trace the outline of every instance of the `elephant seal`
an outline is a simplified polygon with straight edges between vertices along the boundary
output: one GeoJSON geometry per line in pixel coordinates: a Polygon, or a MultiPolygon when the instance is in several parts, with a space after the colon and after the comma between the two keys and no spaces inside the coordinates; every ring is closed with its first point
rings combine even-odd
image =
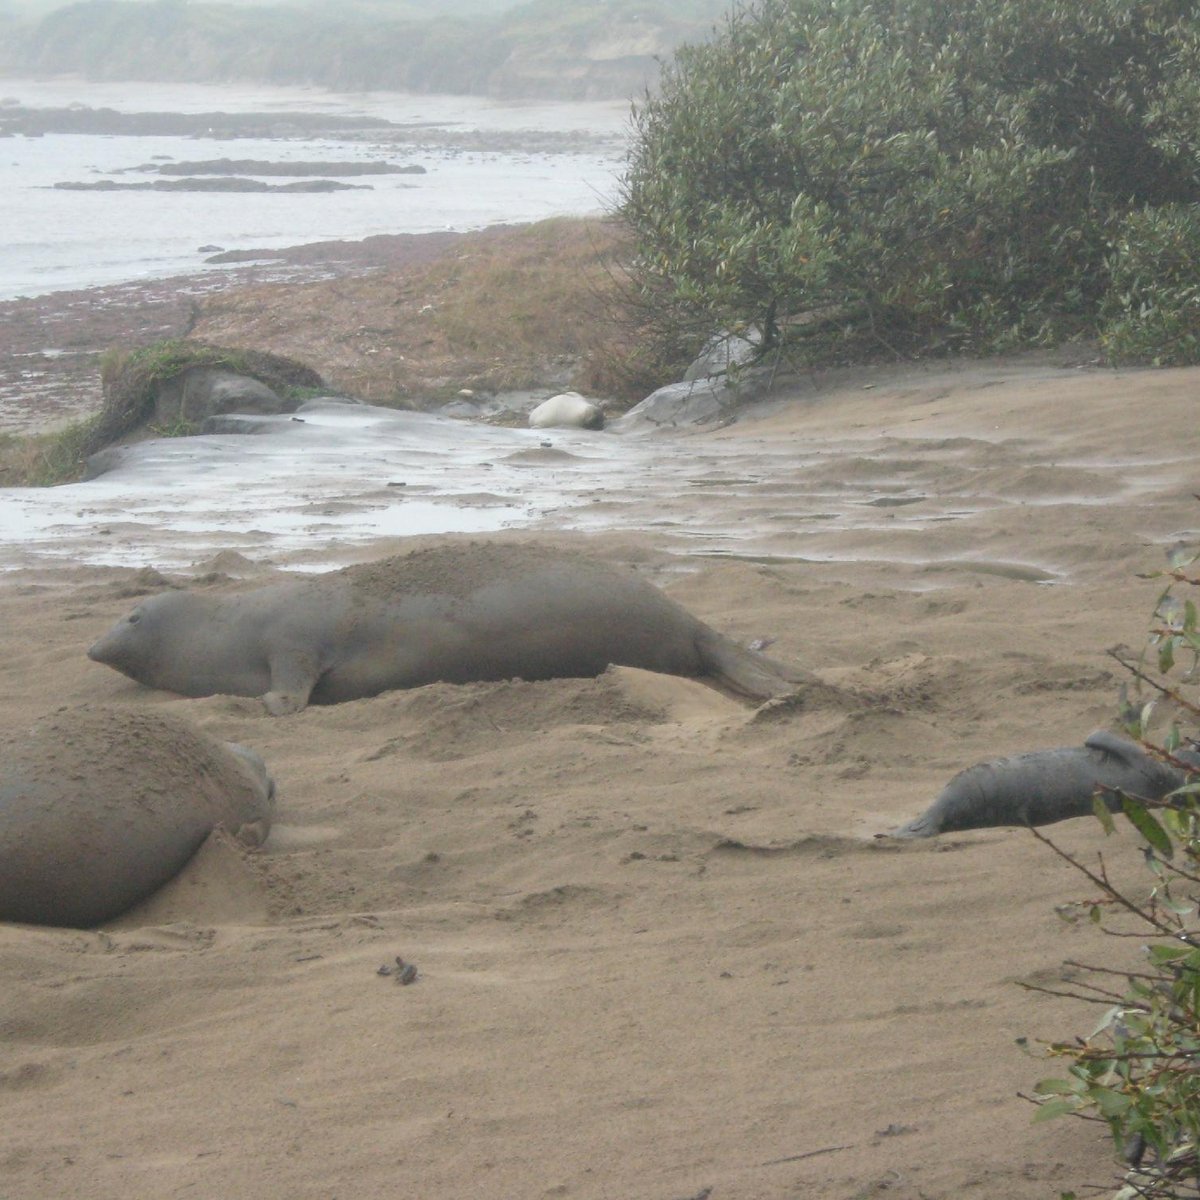
{"type": "Polygon", "coordinates": [[[61,710],[40,720],[29,732],[0,737],[0,920],[83,928],[109,920],[150,895],[174,876],[218,825],[247,845],[260,845],[267,835],[274,806],[274,785],[258,755],[243,746],[215,741],[185,721],[163,713],[96,706],[61,710]]]}
{"type": "Polygon", "coordinates": [[[799,684],[816,682],[812,675],[743,648],[700,621],[633,572],[530,543],[471,543],[446,545],[240,593],[210,596],[180,591],[148,598],[89,649],[89,656],[149,686],[192,696],[223,694],[261,696],[272,715],[298,712],[309,703],[330,704],[430,683],[596,676],[613,664],[710,679],[751,698],[766,699],[794,692],[799,684]]]}
{"type": "MultiPolygon", "coordinates": [[[[998,826],[1040,825],[1093,813],[1093,799],[1098,789],[1112,789],[1155,801],[1185,783],[1188,773],[1150,755],[1138,745],[1101,729],[1090,734],[1082,747],[1065,747],[1025,753],[975,765],[955,775],[924,814],[884,836],[919,839],[947,832],[998,826]]],[[[1185,751],[1174,754],[1178,760],[1200,769],[1200,752],[1185,751]]],[[[1110,808],[1116,808],[1114,798],[1109,797],[1110,808]]]]}
{"type": "Polygon", "coordinates": [[[531,410],[528,419],[530,428],[571,427],[592,430],[602,430],[605,424],[605,416],[602,409],[575,392],[568,392],[551,397],[531,410]]]}

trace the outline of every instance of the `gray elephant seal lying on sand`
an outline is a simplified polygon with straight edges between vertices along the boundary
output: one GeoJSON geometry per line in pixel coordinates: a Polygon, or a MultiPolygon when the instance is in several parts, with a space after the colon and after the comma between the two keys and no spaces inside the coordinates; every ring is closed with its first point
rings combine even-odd
{"type": "MultiPolygon", "coordinates": [[[[1158,799],[1185,783],[1186,773],[1150,755],[1136,744],[1100,729],[1089,736],[1082,747],[1065,747],[1022,754],[971,766],[954,777],[924,814],[888,835],[903,838],[928,837],[947,832],[995,826],[1040,825],[1093,813],[1093,797],[1098,788],[1115,789],[1147,799],[1158,799]]],[[[1200,752],[1183,750],[1174,757],[1200,768],[1200,752]]]]}
{"type": "Polygon", "coordinates": [[[217,742],[180,718],[149,711],[89,707],[64,710],[44,718],[29,732],[0,738],[0,920],[85,928],[116,917],[173,878],[218,824],[247,845],[260,845],[270,828],[275,788],[258,754],[234,744],[217,742]]]}
{"type": "Polygon", "coordinates": [[[707,677],[745,696],[763,700],[792,692],[814,677],[744,648],[709,627],[632,572],[571,554],[522,543],[469,543],[442,546],[236,594],[170,593],[149,598],[90,648],[88,656],[150,686],[191,696],[218,694],[260,696],[275,715],[297,712],[310,703],[329,704],[434,682],[595,676],[613,664],[684,676],[707,677]]]}

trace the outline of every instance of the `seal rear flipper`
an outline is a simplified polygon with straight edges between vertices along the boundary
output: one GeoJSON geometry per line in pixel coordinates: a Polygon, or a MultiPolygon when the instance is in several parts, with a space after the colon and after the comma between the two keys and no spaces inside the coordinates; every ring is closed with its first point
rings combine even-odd
{"type": "Polygon", "coordinates": [[[697,634],[695,644],[703,671],[731,690],[753,699],[765,701],[789,695],[806,685],[822,685],[820,680],[808,670],[783,663],[741,646],[714,630],[704,627],[697,634]]]}

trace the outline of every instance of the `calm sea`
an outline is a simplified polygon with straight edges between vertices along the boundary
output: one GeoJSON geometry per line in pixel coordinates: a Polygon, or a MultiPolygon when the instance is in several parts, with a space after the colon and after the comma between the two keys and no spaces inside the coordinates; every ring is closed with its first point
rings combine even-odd
{"type": "MultiPolygon", "coordinates": [[[[612,203],[624,151],[629,106],[623,102],[506,104],[468,97],[330,93],[312,89],[236,85],[100,84],[74,80],[34,81],[0,78],[0,100],[34,107],[103,106],[123,112],[248,112],[277,114],[282,122],[295,113],[367,114],[406,126],[405,141],[342,140],[335,136],[223,140],[205,136],[155,137],[54,135],[0,138],[0,299],[221,268],[203,266],[212,245],[225,250],[264,249],[381,234],[473,229],[490,224],[601,211],[612,203]],[[382,161],[423,166],[426,174],[350,177],[344,182],[370,185],[370,189],[319,194],[55,191],[55,182],[153,179],[130,169],[149,163],[220,158],[284,161],[382,161]]],[[[268,183],[286,183],[287,178],[263,177],[268,183]]]]}

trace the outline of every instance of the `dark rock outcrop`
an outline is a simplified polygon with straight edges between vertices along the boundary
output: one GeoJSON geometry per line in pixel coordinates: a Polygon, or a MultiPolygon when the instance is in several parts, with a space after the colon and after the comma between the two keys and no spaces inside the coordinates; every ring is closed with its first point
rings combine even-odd
{"type": "Polygon", "coordinates": [[[160,426],[201,425],[211,417],[231,413],[258,415],[270,415],[294,411],[299,402],[296,398],[286,399],[257,379],[221,367],[195,366],[162,381],[156,388],[151,422],[160,426]]]}
{"type": "Polygon", "coordinates": [[[328,179],[300,180],[285,184],[269,184],[260,180],[218,176],[132,182],[121,182],[110,180],[56,182],[53,187],[59,190],[108,192],[117,191],[203,192],[252,192],[323,193],[345,190],[370,190],[371,185],[356,185],[328,179]]]}

